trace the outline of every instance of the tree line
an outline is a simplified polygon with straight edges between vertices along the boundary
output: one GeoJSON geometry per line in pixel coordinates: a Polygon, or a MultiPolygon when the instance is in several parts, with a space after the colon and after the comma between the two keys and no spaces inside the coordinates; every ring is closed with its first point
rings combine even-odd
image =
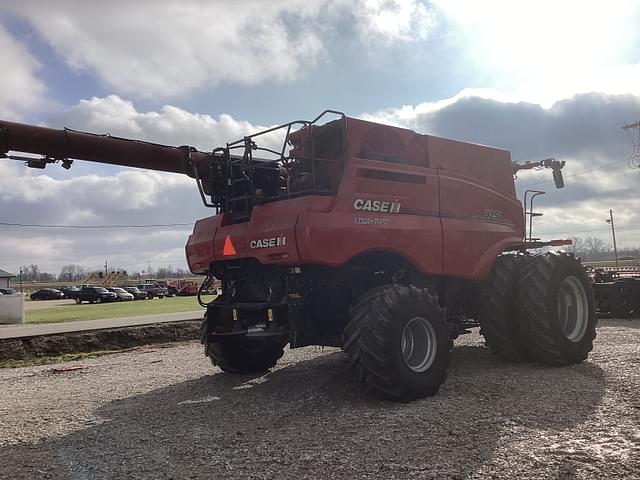
{"type": "MultiPolygon", "coordinates": [[[[610,261],[615,259],[613,246],[598,237],[571,237],[572,245],[566,249],[572,252],[584,262],[603,261],[610,261]]],[[[633,247],[629,248],[618,248],[618,259],[640,259],[640,247],[633,247]]]]}
{"type": "MultiPolygon", "coordinates": [[[[80,282],[93,272],[100,272],[104,273],[104,270],[93,270],[77,264],[70,264],[62,266],[59,273],[55,273],[43,271],[37,264],[29,264],[20,267],[22,281],[29,282],[80,282]]],[[[118,272],[125,273],[132,278],[154,278],[158,279],[171,278],[182,278],[192,276],[190,272],[181,268],[173,268],[170,264],[169,266],[156,269],[153,273],[142,271],[129,272],[124,269],[120,268],[109,269],[109,273],[118,272]]]]}

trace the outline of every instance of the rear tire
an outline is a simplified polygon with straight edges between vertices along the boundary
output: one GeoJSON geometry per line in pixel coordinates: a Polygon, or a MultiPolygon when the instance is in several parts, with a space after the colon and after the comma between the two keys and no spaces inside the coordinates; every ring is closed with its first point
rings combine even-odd
{"type": "Polygon", "coordinates": [[[247,373],[264,372],[275,366],[277,362],[284,354],[284,348],[287,342],[283,340],[271,338],[251,339],[243,336],[241,337],[228,337],[221,341],[209,342],[207,346],[207,354],[210,358],[213,365],[228,373],[247,373]]]}
{"type": "Polygon", "coordinates": [[[377,287],[364,294],[351,310],[351,319],[345,329],[343,347],[349,356],[349,367],[356,379],[382,397],[396,401],[408,401],[436,394],[440,386],[445,380],[450,358],[450,345],[449,330],[444,309],[440,308],[437,298],[425,289],[395,284],[377,287]]]}
{"type": "Polygon", "coordinates": [[[482,289],[481,296],[481,301],[478,313],[478,319],[481,325],[481,332],[491,350],[507,361],[521,363],[533,361],[531,342],[529,335],[527,318],[519,313],[516,302],[516,284],[521,272],[524,257],[510,254],[498,256],[489,279],[482,289]]]}
{"type": "Polygon", "coordinates": [[[521,312],[528,320],[534,355],[542,363],[550,365],[563,365],[579,363],[585,360],[592,349],[596,333],[596,319],[593,289],[589,278],[580,263],[572,256],[558,252],[552,252],[530,259],[526,262],[520,282],[520,300],[521,312]]]}

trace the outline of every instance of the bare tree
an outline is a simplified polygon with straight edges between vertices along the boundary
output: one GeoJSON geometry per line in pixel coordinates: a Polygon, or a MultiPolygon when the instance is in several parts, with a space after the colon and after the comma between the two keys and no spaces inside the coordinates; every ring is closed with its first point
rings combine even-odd
{"type": "Polygon", "coordinates": [[[86,274],[86,269],[80,265],[74,264],[70,264],[62,266],[58,279],[60,281],[77,281],[82,279],[86,274]]]}

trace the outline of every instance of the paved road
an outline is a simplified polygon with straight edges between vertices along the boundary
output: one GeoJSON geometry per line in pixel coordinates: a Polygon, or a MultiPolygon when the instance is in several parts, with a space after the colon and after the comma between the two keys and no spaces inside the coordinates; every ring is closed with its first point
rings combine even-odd
{"type": "Polygon", "coordinates": [[[33,337],[34,336],[59,334],[63,333],[87,331],[144,325],[156,323],[176,322],[188,320],[197,320],[203,318],[203,309],[198,311],[140,316],[116,318],[100,320],[77,321],[73,322],[38,324],[10,325],[0,325],[0,339],[33,337]]]}

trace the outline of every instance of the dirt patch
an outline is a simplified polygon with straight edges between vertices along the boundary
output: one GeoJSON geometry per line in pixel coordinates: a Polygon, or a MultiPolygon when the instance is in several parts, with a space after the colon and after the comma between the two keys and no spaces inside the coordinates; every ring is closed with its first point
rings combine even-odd
{"type": "Polygon", "coordinates": [[[162,343],[197,339],[200,335],[201,321],[185,321],[181,322],[160,323],[141,326],[54,335],[50,335],[15,339],[0,339],[0,362],[5,363],[11,361],[45,357],[56,357],[61,355],[94,352],[99,351],[124,349],[149,344],[162,343]]]}

